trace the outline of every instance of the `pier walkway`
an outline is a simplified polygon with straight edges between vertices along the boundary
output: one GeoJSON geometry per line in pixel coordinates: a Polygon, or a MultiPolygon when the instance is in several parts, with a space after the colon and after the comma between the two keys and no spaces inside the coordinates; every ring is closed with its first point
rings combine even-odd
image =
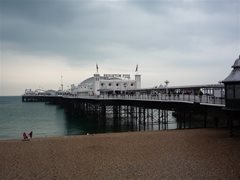
{"type": "Polygon", "coordinates": [[[90,96],[71,96],[67,95],[63,96],[63,98],[67,98],[86,99],[107,100],[127,100],[150,101],[156,101],[169,102],[190,103],[190,104],[194,103],[198,103],[203,105],[206,104],[206,105],[219,106],[224,107],[225,105],[225,98],[220,97],[216,97],[207,95],[200,95],[178,94],[174,94],[168,95],[170,94],[149,95],[145,94],[147,95],[110,95],[90,96]]]}
{"type": "Polygon", "coordinates": [[[140,101],[163,102],[167,103],[168,102],[196,104],[197,103],[203,105],[208,105],[220,107],[225,107],[225,99],[224,88],[223,84],[210,84],[208,85],[203,85],[183,86],[179,86],[151,88],[145,88],[133,90],[127,90],[122,92],[122,94],[112,94],[108,92],[101,92],[101,95],[97,96],[86,96],[80,95],[76,96],[64,95],[63,98],[71,98],[104,100],[121,100],[140,101]]]}
{"type": "Polygon", "coordinates": [[[223,84],[211,84],[207,85],[201,85],[183,86],[179,86],[151,88],[145,88],[133,90],[127,90],[122,92],[122,94],[114,94],[114,92],[109,91],[105,91],[101,92],[99,96],[79,95],[60,95],[56,96],[46,95],[33,95],[23,94],[23,101],[38,101],[37,99],[42,97],[47,99],[49,98],[60,97],[64,99],[69,99],[69,98],[73,99],[98,100],[127,100],[136,101],[134,100],[140,101],[165,102],[188,103],[192,104],[196,103],[204,105],[218,106],[225,107],[225,101],[224,88],[223,84]]]}

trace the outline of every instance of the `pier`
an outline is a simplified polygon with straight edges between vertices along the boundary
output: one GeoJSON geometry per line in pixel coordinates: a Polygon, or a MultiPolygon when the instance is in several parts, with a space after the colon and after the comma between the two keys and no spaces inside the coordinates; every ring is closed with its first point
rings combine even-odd
{"type": "Polygon", "coordinates": [[[166,85],[152,88],[141,88],[141,76],[136,72],[135,80],[131,80],[129,74],[106,74],[102,76],[97,72],[91,77],[79,84],[78,87],[72,86],[72,92],[63,93],[63,90],[55,94],[50,90],[39,94],[28,90],[22,97],[22,102],[44,102],[58,105],[64,108],[66,112],[81,115],[91,116],[99,123],[104,125],[110,116],[115,127],[123,123],[130,127],[130,130],[141,130],[152,129],[153,131],[157,124],[158,130],[164,129],[168,129],[170,119],[174,116],[177,122],[177,129],[189,128],[226,127],[230,129],[230,135],[233,135],[233,132],[240,127],[240,56],[235,61],[232,67],[232,71],[223,81],[218,84],[187,86],[176,86],[168,87],[169,81],[165,81],[166,85]]]}
{"type": "Polygon", "coordinates": [[[211,85],[179,87],[168,87],[168,93],[166,93],[166,88],[141,89],[132,91],[128,91],[124,94],[113,95],[111,94],[102,94],[98,96],[74,96],[70,95],[56,96],[44,96],[40,95],[30,96],[22,95],[22,102],[44,102],[58,105],[64,108],[66,112],[73,114],[91,116],[99,123],[103,125],[106,123],[106,119],[111,118],[115,127],[125,123],[129,126],[129,130],[139,131],[144,130],[167,130],[173,115],[176,120],[178,129],[192,128],[227,127],[233,130],[234,129],[229,126],[234,124],[230,122],[227,112],[224,110],[225,104],[225,99],[223,94],[221,93],[216,96],[214,96],[213,92],[223,92],[225,87],[221,84],[211,85]],[[204,91],[204,94],[199,94],[200,89],[204,91]]]}

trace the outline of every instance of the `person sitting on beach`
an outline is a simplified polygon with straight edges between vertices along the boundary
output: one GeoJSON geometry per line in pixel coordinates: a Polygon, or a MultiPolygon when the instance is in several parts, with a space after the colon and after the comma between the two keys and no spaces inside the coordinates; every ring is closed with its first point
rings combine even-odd
{"type": "Polygon", "coordinates": [[[23,140],[25,141],[29,140],[29,139],[26,133],[24,131],[23,136],[23,140]]]}
{"type": "Polygon", "coordinates": [[[28,134],[30,138],[31,139],[32,139],[33,133],[33,131],[32,131],[28,134]]]}

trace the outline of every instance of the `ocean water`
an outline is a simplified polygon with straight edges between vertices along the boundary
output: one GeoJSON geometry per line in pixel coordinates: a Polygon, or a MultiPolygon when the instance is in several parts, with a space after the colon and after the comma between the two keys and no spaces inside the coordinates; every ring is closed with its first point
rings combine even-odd
{"type": "MultiPolygon", "coordinates": [[[[145,127],[140,127],[137,123],[133,122],[129,122],[129,120],[123,119],[116,124],[113,118],[109,116],[104,124],[100,119],[100,121],[95,117],[92,118],[66,113],[64,109],[56,105],[52,105],[41,102],[23,102],[20,96],[13,96],[9,97],[0,97],[0,139],[22,139],[22,132],[27,132],[33,131],[33,136],[36,137],[62,136],[65,135],[79,135],[89,133],[94,133],[117,132],[128,131],[151,130],[159,130],[159,126],[155,123],[145,127]]],[[[175,121],[171,121],[169,125],[168,129],[175,129],[177,125],[176,125],[175,121]]]]}
{"type": "Polygon", "coordinates": [[[78,135],[82,134],[91,133],[103,132],[100,127],[83,117],[75,116],[65,113],[64,109],[58,106],[54,105],[47,104],[43,102],[22,102],[21,96],[14,96],[8,97],[0,97],[0,139],[17,139],[22,138],[23,131],[24,132],[28,133],[33,130],[33,136],[36,137],[62,136],[65,135],[78,135]]]}
{"type": "Polygon", "coordinates": [[[65,117],[63,109],[60,109],[56,106],[48,106],[44,103],[22,103],[21,97],[0,97],[0,139],[9,139],[22,138],[22,132],[28,132],[33,131],[33,136],[55,136],[62,135],[66,134],[66,130],[65,126],[66,124],[65,117]]]}

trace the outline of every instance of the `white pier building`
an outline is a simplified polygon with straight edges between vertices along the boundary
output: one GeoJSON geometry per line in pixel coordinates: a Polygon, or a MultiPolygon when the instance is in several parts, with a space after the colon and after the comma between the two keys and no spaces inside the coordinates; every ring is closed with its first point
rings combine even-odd
{"type": "Polygon", "coordinates": [[[103,76],[100,75],[98,72],[92,75],[94,76],[87,79],[82,82],[77,86],[73,85],[71,85],[71,93],[77,95],[86,96],[90,95],[111,94],[122,94],[126,93],[127,90],[133,90],[140,89],[141,87],[141,75],[137,74],[135,75],[135,79],[131,79],[130,74],[103,74],[103,76]]]}

